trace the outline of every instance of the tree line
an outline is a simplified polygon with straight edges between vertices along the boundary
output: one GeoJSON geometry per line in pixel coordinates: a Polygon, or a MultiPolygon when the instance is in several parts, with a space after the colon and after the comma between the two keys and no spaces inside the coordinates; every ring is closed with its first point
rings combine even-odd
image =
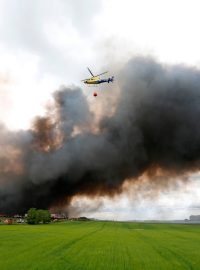
{"type": "Polygon", "coordinates": [[[32,208],[30,208],[27,214],[27,223],[30,224],[49,223],[51,220],[51,216],[49,211],[47,210],[32,208]]]}

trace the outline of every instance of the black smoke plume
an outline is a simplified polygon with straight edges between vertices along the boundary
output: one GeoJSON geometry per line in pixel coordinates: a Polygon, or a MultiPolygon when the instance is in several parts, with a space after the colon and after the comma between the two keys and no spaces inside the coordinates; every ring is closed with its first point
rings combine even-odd
{"type": "Polygon", "coordinates": [[[88,103],[80,88],[62,88],[54,94],[55,104],[49,111],[46,116],[36,118],[31,129],[25,132],[9,132],[3,125],[0,130],[0,144],[1,148],[0,161],[0,212],[24,212],[31,207],[46,208],[56,205],[69,204],[73,195],[84,194],[91,196],[96,196],[104,194],[111,195],[121,192],[124,181],[128,179],[132,181],[145,173],[153,177],[158,171],[174,177],[200,170],[200,71],[194,68],[186,67],[182,65],[172,66],[165,66],[149,58],[138,57],[130,60],[119,74],[117,80],[119,84],[120,92],[113,115],[105,116],[94,127],[95,116],[91,111],[88,103]]]}

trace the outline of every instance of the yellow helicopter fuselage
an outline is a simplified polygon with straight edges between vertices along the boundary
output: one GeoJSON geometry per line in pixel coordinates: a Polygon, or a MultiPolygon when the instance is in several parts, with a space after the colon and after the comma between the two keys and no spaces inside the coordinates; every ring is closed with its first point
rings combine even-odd
{"type": "Polygon", "coordinates": [[[83,82],[86,84],[99,84],[100,78],[99,76],[95,76],[89,79],[87,79],[83,82]]]}

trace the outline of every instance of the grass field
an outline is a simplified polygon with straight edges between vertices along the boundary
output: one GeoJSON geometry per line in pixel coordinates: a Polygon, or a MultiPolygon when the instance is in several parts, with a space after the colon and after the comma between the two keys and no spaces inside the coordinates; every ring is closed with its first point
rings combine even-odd
{"type": "Polygon", "coordinates": [[[156,270],[169,269],[173,270],[182,269],[200,269],[200,225],[160,224],[132,223],[124,222],[69,222],[56,224],[42,225],[0,225],[0,270],[8,269],[17,270],[36,270],[66,269],[87,270],[92,269],[96,270],[125,269],[141,269],[156,270]]]}

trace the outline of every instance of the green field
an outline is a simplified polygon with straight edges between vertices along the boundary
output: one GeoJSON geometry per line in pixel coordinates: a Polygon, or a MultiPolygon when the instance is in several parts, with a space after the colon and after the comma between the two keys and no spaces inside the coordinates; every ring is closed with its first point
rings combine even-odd
{"type": "Polygon", "coordinates": [[[27,270],[75,269],[80,270],[99,269],[103,270],[118,269],[156,269],[160,270],[165,269],[170,269],[174,270],[181,269],[200,269],[200,225],[132,223],[124,222],[69,222],[45,225],[0,225],[0,269],[27,270]]]}

